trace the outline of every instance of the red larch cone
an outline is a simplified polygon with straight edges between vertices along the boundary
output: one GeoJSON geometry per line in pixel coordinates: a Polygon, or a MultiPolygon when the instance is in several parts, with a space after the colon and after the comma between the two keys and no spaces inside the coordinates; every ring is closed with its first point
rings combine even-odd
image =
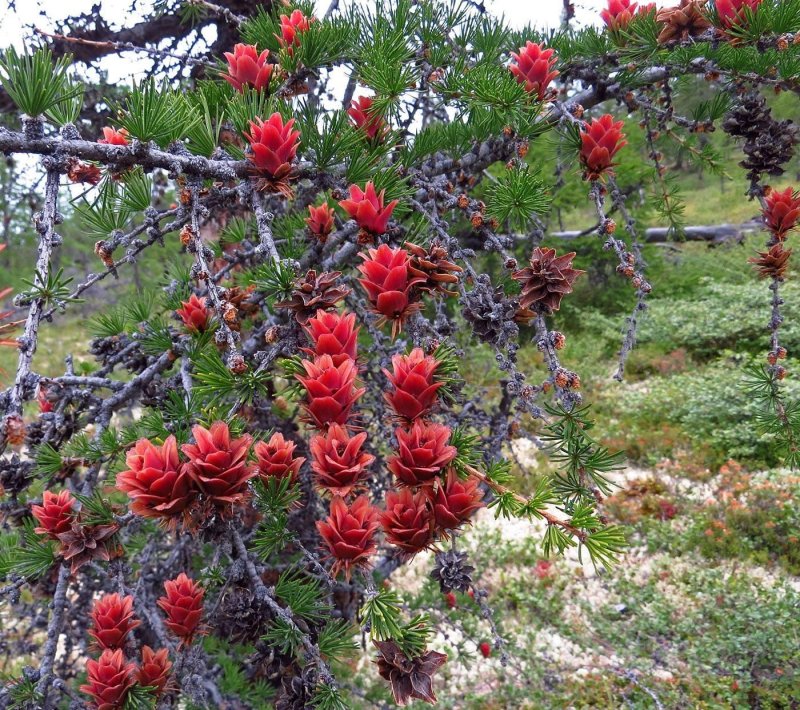
{"type": "Polygon", "coordinates": [[[168,657],[168,649],[164,648],[155,651],[145,644],[142,648],[141,661],[137,672],[136,679],[141,686],[154,688],[155,697],[161,697],[169,681],[172,664],[168,657]]]}
{"type": "Polygon", "coordinates": [[[288,477],[292,482],[296,481],[301,467],[306,459],[299,456],[295,458],[294,453],[297,445],[292,441],[287,439],[279,432],[275,432],[267,442],[257,442],[253,449],[256,458],[259,477],[265,482],[271,478],[282,479],[288,477]]]}
{"type": "Polygon", "coordinates": [[[540,101],[544,101],[550,98],[549,84],[559,75],[559,71],[553,69],[557,59],[552,48],[544,49],[538,44],[528,41],[525,46],[520,48],[518,52],[511,52],[513,59],[508,68],[520,84],[524,84],[526,90],[530,93],[535,93],[540,101]]]}
{"type": "Polygon", "coordinates": [[[243,91],[243,86],[249,86],[256,90],[268,89],[275,65],[268,62],[269,50],[264,50],[259,54],[255,45],[248,45],[239,43],[234,46],[234,52],[224,52],[228,65],[228,72],[220,75],[238,91],[243,91]]]}
{"type": "Polygon", "coordinates": [[[128,634],[133,629],[139,626],[141,622],[134,618],[133,597],[129,595],[122,597],[117,593],[105,595],[95,602],[90,617],[93,625],[88,634],[96,641],[98,647],[102,649],[124,649],[128,634]]]}
{"type": "Polygon", "coordinates": [[[205,299],[202,299],[193,293],[188,300],[181,303],[182,307],[176,310],[176,314],[180,317],[184,325],[189,332],[197,332],[201,333],[206,331],[210,325],[212,314],[206,303],[205,299]]]}
{"type": "Polygon", "coordinates": [[[95,710],[120,710],[124,707],[127,694],[135,682],[134,675],[136,668],[135,664],[126,662],[121,650],[108,650],[103,651],[98,660],[90,659],[87,663],[87,683],[80,686],[79,690],[92,698],[92,705],[95,710]]]}
{"type": "Polygon", "coordinates": [[[397,547],[406,555],[412,555],[428,547],[433,541],[433,531],[434,519],[429,497],[422,491],[415,494],[408,487],[397,491],[389,490],[386,495],[386,506],[380,517],[380,522],[386,537],[387,542],[397,547]]]}
{"type": "Polygon", "coordinates": [[[330,355],[322,355],[311,361],[303,359],[302,363],[306,376],[296,375],[297,379],[308,392],[304,408],[307,421],[320,429],[326,429],[330,423],[346,424],[350,417],[353,406],[366,390],[355,386],[357,373],[357,368],[353,360],[347,359],[336,365],[330,355]]]}
{"type": "Polygon", "coordinates": [[[584,170],[585,177],[590,180],[599,180],[604,174],[612,172],[614,164],[613,159],[618,151],[627,144],[621,129],[624,125],[623,121],[615,122],[613,116],[606,114],[594,120],[587,122],[585,128],[580,131],[581,145],[579,158],[584,170]]]}
{"type": "Polygon", "coordinates": [[[205,591],[200,585],[188,577],[185,573],[181,573],[177,578],[164,582],[165,594],[157,600],[157,604],[166,614],[165,624],[175,636],[179,638],[184,645],[190,645],[199,628],[203,612],[203,599],[205,591]]]}
{"type": "Polygon", "coordinates": [[[304,328],[314,346],[313,348],[303,348],[305,352],[315,356],[330,355],[336,367],[346,360],[355,360],[357,356],[357,344],[359,329],[355,324],[355,313],[343,314],[319,310],[314,318],[308,320],[304,328]]]}
{"type": "Polygon", "coordinates": [[[800,193],[795,192],[791,186],[782,191],[770,190],[765,199],[766,204],[762,212],[765,225],[779,241],[785,239],[789,231],[795,228],[800,218],[800,193]]]}
{"type": "Polygon", "coordinates": [[[408,421],[412,421],[427,414],[438,400],[438,391],[444,384],[435,380],[435,372],[440,363],[435,358],[428,356],[419,348],[414,348],[409,355],[398,354],[392,357],[393,373],[384,369],[383,372],[393,387],[393,391],[384,393],[385,400],[398,416],[408,421]]]}
{"type": "Polygon", "coordinates": [[[375,552],[376,546],[374,536],[379,526],[378,511],[371,505],[367,495],[360,495],[348,506],[344,499],[338,496],[334,497],[331,503],[329,515],[325,521],[316,521],[317,528],[330,555],[334,560],[330,574],[335,577],[342,569],[348,581],[352,568],[368,566],[369,557],[375,552]]]}
{"type": "Polygon", "coordinates": [[[462,481],[452,468],[449,473],[445,484],[437,489],[434,501],[434,515],[437,528],[442,531],[453,529],[468,521],[475,511],[482,506],[483,492],[479,487],[479,480],[474,476],[462,481]]]}
{"type": "Polygon", "coordinates": [[[367,432],[350,435],[346,428],[338,424],[331,424],[324,435],[316,435],[310,440],[309,447],[312,457],[311,467],[315,474],[315,484],[336,496],[346,497],[356,488],[361,487],[368,476],[368,468],[373,462],[375,457],[362,450],[367,437],[367,432]]]}
{"type": "Polygon", "coordinates": [[[451,433],[450,428],[444,425],[416,420],[409,429],[397,428],[395,432],[398,444],[398,453],[387,460],[387,468],[395,475],[398,485],[411,487],[424,486],[434,486],[440,473],[452,462],[457,453],[456,448],[448,444],[451,433]]]}
{"type": "Polygon", "coordinates": [[[42,505],[31,505],[31,513],[39,524],[34,530],[37,534],[45,534],[53,539],[57,539],[59,534],[66,532],[70,529],[75,518],[75,499],[67,489],[56,494],[46,489],[43,493],[42,505]]]}
{"type": "Polygon", "coordinates": [[[362,229],[373,235],[380,235],[385,233],[393,211],[399,201],[393,199],[388,205],[384,205],[385,189],[378,194],[372,181],[366,183],[364,191],[356,185],[351,185],[349,189],[350,195],[349,199],[340,200],[339,204],[358,225],[362,229]]]}

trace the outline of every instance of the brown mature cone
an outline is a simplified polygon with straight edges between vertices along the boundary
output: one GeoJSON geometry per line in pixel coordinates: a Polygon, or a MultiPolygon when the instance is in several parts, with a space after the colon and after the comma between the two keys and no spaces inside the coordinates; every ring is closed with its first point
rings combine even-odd
{"type": "Polygon", "coordinates": [[[409,242],[404,245],[410,254],[408,268],[412,277],[424,279],[425,280],[417,284],[417,288],[423,291],[431,293],[437,292],[451,296],[456,296],[458,292],[447,289],[447,284],[459,283],[456,274],[464,271],[461,267],[448,260],[448,252],[434,239],[427,249],[419,245],[409,242]]]}
{"type": "Polygon", "coordinates": [[[782,279],[788,268],[788,263],[792,250],[790,249],[784,249],[783,244],[779,242],[770,248],[765,252],[758,252],[759,256],[749,258],[748,262],[753,264],[761,276],[765,278],[775,278],[782,279]]]}
{"type": "Polygon", "coordinates": [[[540,312],[549,313],[559,309],[561,300],[565,294],[570,293],[575,279],[585,271],[572,268],[572,262],[575,256],[575,251],[557,257],[554,249],[536,247],[533,251],[529,266],[513,273],[512,278],[521,284],[522,290],[518,300],[522,309],[527,309],[533,306],[540,312]]]}
{"type": "Polygon", "coordinates": [[[69,561],[71,565],[71,573],[75,574],[83,565],[95,559],[109,560],[113,551],[111,539],[119,529],[119,524],[106,524],[90,525],[74,522],[69,530],[56,535],[61,544],[60,551],[65,561],[69,561]]]}
{"type": "Polygon", "coordinates": [[[679,7],[670,7],[659,10],[656,17],[657,22],[663,25],[657,40],[661,44],[676,40],[685,40],[691,37],[696,37],[711,27],[711,23],[703,13],[706,6],[706,0],[681,0],[679,7]]]}
{"type": "Polygon", "coordinates": [[[432,685],[432,676],[447,660],[447,654],[430,651],[410,660],[393,640],[381,641],[373,641],[380,653],[376,661],[379,675],[390,682],[395,702],[398,706],[404,706],[412,699],[418,699],[433,705],[437,702],[432,685]]]}
{"type": "Polygon", "coordinates": [[[306,324],[308,320],[316,314],[317,310],[330,310],[350,292],[350,288],[339,286],[336,283],[342,272],[323,272],[318,275],[315,270],[309,270],[304,277],[296,281],[290,299],[276,304],[277,307],[290,309],[294,314],[297,321],[301,324],[306,324]]]}

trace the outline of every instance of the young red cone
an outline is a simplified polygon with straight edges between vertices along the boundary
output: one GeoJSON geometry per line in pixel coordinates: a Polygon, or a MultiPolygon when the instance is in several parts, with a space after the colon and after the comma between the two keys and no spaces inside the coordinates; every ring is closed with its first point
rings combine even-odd
{"type": "Polygon", "coordinates": [[[323,245],[334,228],[334,212],[333,208],[329,207],[327,202],[323,202],[321,205],[317,206],[308,205],[309,217],[305,219],[306,224],[310,233],[317,238],[323,245]]]}
{"type": "Polygon", "coordinates": [[[347,360],[355,360],[357,355],[357,344],[359,329],[355,324],[355,313],[343,314],[318,310],[315,317],[308,320],[304,328],[314,345],[313,349],[304,347],[304,351],[315,356],[330,355],[335,366],[339,366],[343,362],[347,360]]]}
{"type": "Polygon", "coordinates": [[[784,240],[790,230],[794,229],[800,219],[800,193],[794,191],[791,186],[782,192],[775,190],[770,190],[765,199],[766,205],[762,212],[765,224],[777,240],[784,240]]]}
{"type": "Polygon", "coordinates": [[[305,457],[293,456],[297,445],[292,441],[284,438],[280,432],[275,432],[268,442],[260,442],[256,443],[253,450],[257,460],[258,475],[265,482],[271,478],[283,479],[289,477],[292,482],[296,481],[301,467],[305,461],[305,457]]]}
{"type": "Polygon", "coordinates": [[[491,645],[485,641],[480,643],[479,648],[481,653],[484,658],[489,658],[491,654],[491,645]]]}
{"type": "Polygon", "coordinates": [[[450,470],[445,485],[438,487],[434,501],[434,513],[436,525],[442,531],[456,528],[468,521],[474,512],[482,506],[483,492],[479,487],[479,479],[472,477],[462,481],[454,471],[450,470]]]}
{"type": "Polygon", "coordinates": [[[544,101],[550,98],[549,85],[560,73],[552,68],[557,61],[552,48],[544,49],[538,44],[528,41],[525,46],[520,48],[518,53],[512,52],[513,61],[508,67],[519,83],[524,84],[526,90],[530,93],[535,93],[540,101],[544,101]]]}
{"type": "Polygon", "coordinates": [[[256,475],[256,470],[247,463],[252,438],[248,433],[237,439],[231,439],[228,425],[222,421],[216,421],[209,430],[199,425],[192,428],[192,434],[196,443],[183,445],[181,449],[188,459],[186,466],[189,475],[208,500],[222,513],[228,513],[231,506],[242,503],[246,498],[248,493],[247,486],[249,479],[256,475]]]}
{"type": "Polygon", "coordinates": [[[374,111],[373,106],[374,99],[371,97],[361,96],[351,102],[351,106],[347,112],[356,127],[363,132],[371,140],[378,138],[382,138],[389,129],[382,117],[374,111]]]}
{"type": "Polygon", "coordinates": [[[93,625],[88,634],[96,641],[98,647],[102,649],[124,649],[128,634],[133,629],[139,626],[141,622],[134,618],[133,597],[129,595],[122,597],[117,593],[105,595],[95,602],[90,617],[93,625]]]}
{"type": "Polygon", "coordinates": [[[615,122],[613,116],[606,114],[586,123],[586,128],[580,131],[581,147],[579,157],[584,169],[585,177],[590,180],[599,180],[604,174],[612,172],[614,164],[613,159],[617,152],[627,144],[621,129],[624,125],[623,121],[615,122]]]}
{"type": "Polygon", "coordinates": [[[189,646],[199,628],[203,610],[204,589],[182,572],[177,578],[164,582],[165,594],[157,600],[157,604],[166,614],[166,625],[174,635],[180,639],[182,644],[189,646]]]}
{"type": "Polygon", "coordinates": [[[309,18],[304,15],[301,10],[296,9],[289,16],[285,15],[280,15],[280,35],[275,35],[281,47],[285,48],[290,56],[293,56],[294,48],[300,46],[300,37],[299,35],[309,30],[311,23],[315,21],[314,17],[309,18]]]}
{"type": "Polygon", "coordinates": [[[224,53],[228,66],[228,72],[220,75],[239,92],[243,91],[245,85],[257,90],[268,88],[275,65],[268,62],[269,50],[264,50],[259,54],[255,45],[239,44],[234,45],[234,51],[224,53]]]}
{"type": "Polygon", "coordinates": [[[207,305],[205,300],[192,293],[188,300],[181,303],[182,307],[175,311],[182,321],[188,331],[202,333],[208,329],[211,319],[211,312],[207,305]]]}
{"type": "Polygon", "coordinates": [[[413,555],[428,547],[433,541],[433,529],[434,519],[428,496],[422,491],[415,494],[407,487],[398,491],[389,490],[386,495],[386,507],[380,516],[380,522],[386,537],[387,542],[397,547],[407,555],[413,555]]]}
{"type": "Polygon", "coordinates": [[[284,192],[289,189],[285,181],[289,178],[292,171],[291,162],[295,159],[300,142],[300,132],[292,129],[296,121],[292,118],[284,123],[282,116],[276,111],[265,123],[260,117],[250,122],[250,133],[244,133],[250,144],[250,150],[247,157],[259,175],[263,176],[273,189],[284,192]]]}
{"type": "Polygon", "coordinates": [[[723,29],[728,29],[735,26],[742,26],[746,21],[746,8],[755,12],[763,0],[715,0],[714,4],[719,18],[720,24],[723,29]]]}
{"type": "Polygon", "coordinates": [[[79,690],[92,698],[92,707],[96,710],[122,710],[128,692],[135,682],[134,675],[136,668],[135,664],[126,662],[121,650],[112,650],[108,649],[103,652],[98,660],[91,659],[86,663],[87,673],[87,683],[80,686],[79,690]]]}
{"type": "Polygon", "coordinates": [[[180,461],[175,437],[170,435],[160,447],[155,445],[146,439],[140,439],[126,455],[126,464],[128,469],[118,474],[116,481],[116,487],[127,494],[131,501],[131,511],[140,516],[162,519],[168,526],[174,526],[196,499],[197,494],[186,468],[180,461]]]}
{"type": "Polygon", "coordinates": [[[330,514],[325,521],[317,521],[316,525],[326,547],[334,561],[330,574],[335,577],[343,569],[348,580],[352,569],[367,566],[369,557],[374,553],[376,546],[374,535],[379,526],[377,510],[372,507],[366,495],[360,495],[348,506],[343,498],[338,496],[333,498],[330,508],[330,514]]]}
{"type": "Polygon", "coordinates": [[[135,678],[142,687],[150,687],[154,689],[154,694],[158,699],[163,693],[169,680],[172,664],[168,657],[169,650],[165,648],[155,651],[145,644],[142,648],[141,661],[135,678]]]}
{"type": "Polygon", "coordinates": [[[307,376],[295,375],[297,379],[307,391],[307,397],[304,407],[306,419],[319,429],[325,430],[330,423],[346,424],[356,401],[363,395],[366,390],[355,386],[357,371],[357,367],[352,359],[346,359],[336,365],[330,355],[321,355],[312,361],[306,360],[301,361],[307,376]]]}
{"type": "Polygon", "coordinates": [[[384,394],[385,400],[397,415],[408,421],[412,421],[427,414],[438,400],[438,391],[444,383],[435,381],[434,374],[440,363],[435,358],[428,356],[419,348],[414,348],[409,355],[398,354],[392,357],[393,372],[389,373],[386,369],[382,370],[394,389],[384,394]]]}
{"type": "Polygon", "coordinates": [[[75,499],[67,489],[56,494],[46,489],[43,493],[42,505],[31,505],[31,513],[40,525],[33,529],[36,533],[48,535],[51,539],[57,539],[58,535],[69,530],[75,518],[75,512],[74,507],[75,499]]]}
{"type": "Polygon", "coordinates": [[[425,278],[413,276],[410,269],[410,256],[407,250],[400,248],[392,248],[383,243],[376,249],[369,249],[367,254],[361,253],[360,257],[365,261],[357,267],[364,277],[358,280],[366,292],[374,310],[382,316],[382,320],[391,322],[393,338],[401,330],[402,324],[409,315],[420,308],[420,304],[412,301],[411,289],[416,284],[423,282],[425,278]]]}
{"type": "Polygon", "coordinates": [[[384,190],[377,194],[374,185],[371,181],[366,183],[363,191],[356,185],[351,185],[349,189],[350,195],[349,199],[340,200],[339,204],[348,214],[351,218],[355,219],[361,229],[373,235],[383,234],[386,230],[393,211],[399,201],[395,200],[384,206],[384,190]]]}
{"type": "Polygon", "coordinates": [[[125,146],[129,144],[129,139],[127,130],[123,128],[118,130],[116,130],[110,127],[104,127],[102,130],[104,135],[104,139],[98,139],[97,143],[104,144],[108,144],[112,145],[125,146]]]}
{"type": "Polygon", "coordinates": [[[600,15],[608,29],[613,32],[624,30],[635,16],[644,14],[654,11],[656,7],[654,3],[648,3],[639,5],[631,0],[608,0],[607,8],[601,11],[600,15]]]}
{"type": "Polygon", "coordinates": [[[451,433],[450,428],[444,425],[416,420],[410,429],[396,428],[395,433],[398,444],[398,453],[387,460],[387,468],[396,476],[398,485],[410,487],[425,486],[433,486],[442,470],[450,464],[457,454],[456,448],[448,444],[451,433]]]}
{"type": "Polygon", "coordinates": [[[311,467],[315,474],[315,480],[318,486],[337,496],[347,497],[355,488],[361,487],[368,476],[368,468],[373,462],[375,457],[362,450],[367,437],[365,432],[351,436],[345,427],[338,424],[331,424],[325,434],[314,436],[310,441],[309,448],[312,455],[311,467]]]}

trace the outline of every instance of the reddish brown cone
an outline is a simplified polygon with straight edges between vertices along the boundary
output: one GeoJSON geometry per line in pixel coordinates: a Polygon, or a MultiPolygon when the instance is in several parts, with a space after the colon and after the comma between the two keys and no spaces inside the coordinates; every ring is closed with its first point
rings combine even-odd
{"type": "Polygon", "coordinates": [[[753,264],[761,277],[766,278],[782,279],[788,269],[789,261],[792,251],[791,249],[784,249],[782,242],[778,242],[771,247],[765,252],[758,252],[758,257],[752,257],[748,259],[748,262],[753,264]]]}
{"type": "Polygon", "coordinates": [[[558,310],[563,296],[571,292],[575,279],[585,271],[572,268],[575,251],[557,257],[554,249],[535,247],[528,266],[513,273],[511,277],[521,284],[521,293],[518,300],[522,309],[532,308],[546,314],[558,310]]]}
{"type": "Polygon", "coordinates": [[[429,650],[414,658],[409,658],[394,640],[381,641],[372,641],[380,652],[376,661],[380,676],[389,681],[391,686],[395,703],[400,706],[405,706],[411,699],[418,699],[433,705],[437,701],[432,684],[433,675],[447,660],[447,655],[429,650]]]}

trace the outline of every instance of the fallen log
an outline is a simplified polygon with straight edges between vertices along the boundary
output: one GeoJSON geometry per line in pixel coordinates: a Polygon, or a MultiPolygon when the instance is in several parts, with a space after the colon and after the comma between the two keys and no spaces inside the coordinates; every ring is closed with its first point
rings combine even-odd
{"type": "MultiPolygon", "coordinates": [[[[684,228],[682,235],[676,237],[669,228],[663,227],[648,228],[644,232],[645,241],[649,243],[659,243],[689,241],[704,241],[714,243],[720,243],[732,240],[741,241],[747,233],[761,230],[763,226],[762,222],[752,221],[741,224],[728,224],[689,226],[684,228]]],[[[571,230],[565,231],[550,232],[548,236],[569,240],[587,236],[592,231],[571,230]]]]}

